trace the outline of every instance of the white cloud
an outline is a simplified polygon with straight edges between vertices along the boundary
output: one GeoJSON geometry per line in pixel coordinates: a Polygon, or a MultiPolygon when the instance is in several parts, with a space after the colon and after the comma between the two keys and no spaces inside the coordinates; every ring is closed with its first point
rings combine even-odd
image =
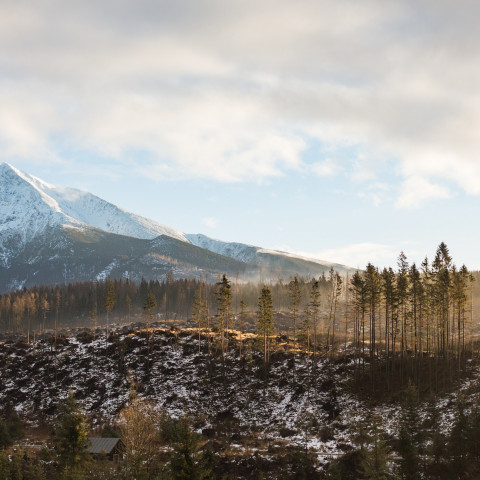
{"type": "MultiPolygon", "coordinates": [[[[480,35],[476,22],[480,9],[478,2],[467,0],[461,6],[444,0],[432,4],[429,0],[397,2],[340,0],[336,2],[269,0],[260,3],[252,0],[227,5],[219,0],[192,2],[102,0],[95,2],[29,1],[4,4],[0,21],[0,43],[5,46],[0,53],[0,142],[2,159],[59,160],[64,150],[105,155],[133,171],[160,178],[202,177],[227,182],[265,179],[305,168],[302,157],[311,138],[332,149],[362,146],[351,175],[362,181],[375,179],[385,158],[398,160],[397,172],[405,183],[398,205],[408,207],[430,198],[445,198],[448,190],[433,183],[434,179],[455,183],[469,194],[480,195],[480,136],[480,107],[478,47],[480,35]]],[[[320,176],[334,175],[339,165],[327,157],[311,167],[320,176]]]]}
{"type": "Polygon", "coordinates": [[[417,208],[424,202],[431,199],[446,199],[451,198],[452,195],[448,189],[442,186],[431,183],[425,179],[420,177],[410,177],[401,185],[401,193],[396,203],[397,208],[417,208]]]}
{"type": "Polygon", "coordinates": [[[364,269],[369,262],[379,267],[390,266],[395,267],[397,258],[402,248],[396,245],[389,245],[366,242],[327,249],[306,256],[322,259],[328,259],[328,261],[334,262],[350,266],[354,268],[364,269]]]}
{"type": "Polygon", "coordinates": [[[339,173],[343,169],[338,163],[331,159],[327,158],[326,160],[321,162],[317,162],[311,165],[311,168],[314,173],[321,177],[327,177],[335,175],[339,173]]]}
{"type": "Polygon", "coordinates": [[[285,244],[279,244],[271,247],[270,249],[284,252],[288,252],[306,258],[311,258],[324,261],[327,263],[337,263],[361,270],[365,268],[368,263],[371,263],[379,268],[388,267],[396,268],[397,263],[397,259],[401,251],[405,252],[409,261],[411,256],[417,258],[420,253],[414,244],[385,244],[370,242],[358,243],[329,248],[313,252],[298,251],[285,244]]]}
{"type": "Polygon", "coordinates": [[[366,188],[357,195],[361,198],[365,198],[370,199],[374,206],[377,207],[381,205],[385,201],[388,196],[389,187],[387,184],[380,182],[373,182],[373,183],[365,187],[366,188]]]}
{"type": "Polygon", "coordinates": [[[202,219],[203,226],[204,225],[209,228],[214,228],[219,224],[219,220],[217,218],[211,217],[206,217],[202,219]]]}

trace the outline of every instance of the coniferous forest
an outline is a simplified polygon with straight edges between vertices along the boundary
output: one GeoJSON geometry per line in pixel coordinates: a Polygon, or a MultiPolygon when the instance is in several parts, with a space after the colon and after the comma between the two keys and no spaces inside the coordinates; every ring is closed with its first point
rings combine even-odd
{"type": "Polygon", "coordinates": [[[476,478],[480,477],[478,396],[479,326],[480,274],[456,265],[445,243],[440,244],[433,257],[416,266],[401,252],[395,267],[380,269],[371,264],[347,277],[332,270],[320,278],[288,278],[267,284],[241,283],[227,277],[156,281],[109,280],[24,289],[0,295],[0,323],[3,366],[0,370],[2,406],[0,478],[238,478],[433,479],[476,478]],[[87,454],[89,436],[120,437],[125,448],[119,465],[87,454]],[[43,449],[28,449],[31,433],[43,432],[43,449]],[[96,385],[102,375],[109,384],[96,385]]]}

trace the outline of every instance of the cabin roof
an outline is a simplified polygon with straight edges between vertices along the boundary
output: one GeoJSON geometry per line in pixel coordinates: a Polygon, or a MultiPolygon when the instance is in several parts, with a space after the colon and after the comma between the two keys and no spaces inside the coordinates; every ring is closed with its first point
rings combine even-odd
{"type": "Polygon", "coordinates": [[[103,453],[110,454],[120,441],[120,438],[100,438],[88,437],[90,444],[87,451],[92,454],[98,454],[103,453]]]}

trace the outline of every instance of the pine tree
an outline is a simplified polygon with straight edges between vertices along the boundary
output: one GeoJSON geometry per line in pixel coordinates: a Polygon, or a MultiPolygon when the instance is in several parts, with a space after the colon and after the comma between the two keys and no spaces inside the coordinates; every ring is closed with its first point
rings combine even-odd
{"type": "Polygon", "coordinates": [[[171,463],[171,469],[172,479],[177,480],[204,480],[212,478],[211,471],[207,464],[205,456],[200,450],[200,436],[191,430],[190,426],[185,422],[181,422],[177,434],[177,440],[174,445],[171,463]]]}
{"type": "Polygon", "coordinates": [[[437,331],[438,337],[437,344],[437,348],[444,360],[448,361],[449,323],[450,301],[451,277],[451,264],[452,260],[449,253],[447,246],[442,242],[437,249],[435,257],[432,266],[432,272],[434,303],[434,307],[437,319],[437,331]]]}
{"type": "Polygon", "coordinates": [[[407,302],[408,296],[408,269],[409,267],[406,256],[402,250],[398,258],[398,269],[396,289],[397,293],[399,314],[400,316],[400,334],[401,348],[400,371],[400,383],[403,384],[403,379],[405,367],[405,358],[408,347],[407,333],[408,309],[407,311],[408,306],[407,302]]]}
{"type": "Polygon", "coordinates": [[[431,398],[427,405],[426,432],[428,436],[429,440],[426,451],[427,457],[432,460],[430,468],[433,475],[439,477],[445,468],[444,463],[447,456],[446,453],[446,438],[441,423],[440,411],[435,401],[435,398],[431,398]]]}
{"type": "Polygon", "coordinates": [[[421,445],[420,426],[420,419],[418,413],[418,394],[414,386],[409,386],[405,393],[405,398],[403,407],[399,433],[398,452],[400,456],[400,478],[403,480],[416,480],[420,478],[419,468],[420,462],[419,453],[419,449],[421,445]]]}
{"type": "Polygon", "coordinates": [[[290,300],[289,306],[290,316],[293,322],[293,329],[294,351],[294,365],[295,367],[296,352],[296,348],[297,334],[296,330],[297,326],[297,321],[299,313],[299,309],[301,301],[301,294],[299,281],[296,275],[293,280],[289,283],[288,287],[288,291],[290,300]]]}
{"type": "Polygon", "coordinates": [[[153,312],[157,305],[156,299],[154,295],[151,290],[149,290],[143,304],[143,308],[144,312],[147,316],[147,320],[146,324],[147,330],[147,346],[148,358],[150,354],[150,326],[153,320],[153,312]]]}
{"type": "Polygon", "coordinates": [[[356,362],[357,364],[360,357],[360,345],[361,343],[362,361],[363,370],[365,367],[365,317],[367,306],[367,292],[364,278],[357,270],[352,277],[351,282],[353,297],[355,323],[354,328],[354,338],[356,362]]]}
{"type": "Polygon", "coordinates": [[[469,431],[470,426],[466,414],[464,401],[461,397],[457,402],[457,408],[455,414],[454,424],[449,437],[448,442],[449,465],[452,478],[463,478],[466,472],[467,462],[469,431]]]}
{"type": "Polygon", "coordinates": [[[269,351],[270,337],[273,333],[273,303],[271,291],[266,285],[262,289],[261,294],[258,300],[257,321],[257,332],[259,339],[263,342],[264,356],[264,360],[265,366],[269,361],[269,351]]]}
{"type": "Polygon", "coordinates": [[[311,289],[309,302],[308,309],[311,316],[311,322],[313,326],[313,338],[314,360],[314,365],[316,368],[317,344],[317,331],[319,319],[320,307],[320,299],[321,295],[319,282],[317,280],[313,282],[311,289]]]}
{"type": "Polygon", "coordinates": [[[112,280],[108,279],[106,283],[105,309],[107,314],[106,333],[106,342],[108,342],[109,328],[109,316],[111,313],[115,304],[116,300],[115,286],[112,280]]]}
{"type": "Polygon", "coordinates": [[[246,302],[242,299],[240,302],[240,311],[238,317],[238,326],[240,334],[240,357],[242,356],[243,338],[247,324],[247,319],[248,311],[246,302]]]}
{"type": "Polygon", "coordinates": [[[198,335],[198,352],[201,352],[201,330],[207,328],[208,314],[207,308],[205,303],[204,303],[201,289],[198,289],[195,294],[192,306],[192,316],[193,322],[197,325],[198,335]]]}
{"type": "Polygon", "coordinates": [[[47,480],[47,477],[41,465],[40,465],[30,457],[24,458],[23,459],[23,480],[47,480]]]}
{"type": "Polygon", "coordinates": [[[16,450],[11,457],[9,467],[10,471],[9,473],[8,480],[23,480],[24,476],[22,470],[23,456],[23,452],[20,450],[16,450]]]}
{"type": "Polygon", "coordinates": [[[368,446],[361,448],[360,459],[360,464],[358,472],[362,480],[386,480],[391,478],[389,470],[390,451],[381,433],[378,420],[374,417],[368,437],[368,446]]]}
{"type": "Polygon", "coordinates": [[[392,268],[384,268],[381,275],[382,285],[381,285],[385,308],[384,312],[385,316],[385,343],[386,357],[387,389],[391,389],[390,374],[393,374],[393,367],[395,360],[395,349],[396,337],[398,325],[396,285],[395,280],[395,274],[392,268]],[[390,372],[390,362],[393,365],[390,372]]]}
{"type": "Polygon", "coordinates": [[[336,321],[336,314],[339,301],[342,290],[342,285],[343,281],[339,273],[334,271],[332,266],[329,272],[329,280],[330,284],[329,315],[327,335],[327,349],[332,349],[332,356],[335,352],[335,343],[336,321]]]}
{"type": "Polygon", "coordinates": [[[10,475],[10,462],[5,450],[1,448],[0,453],[0,478],[3,479],[9,479],[10,475]]]}
{"type": "Polygon", "coordinates": [[[380,277],[377,269],[370,262],[367,266],[365,273],[365,284],[370,320],[369,324],[370,340],[369,344],[370,354],[370,360],[372,371],[372,382],[374,372],[376,353],[376,324],[377,310],[379,309],[380,295],[380,277]]]}
{"type": "Polygon", "coordinates": [[[64,403],[60,405],[59,412],[56,423],[55,434],[55,441],[61,464],[66,471],[81,471],[88,461],[88,457],[87,448],[89,443],[87,438],[88,432],[86,418],[82,410],[75,399],[72,391],[69,391],[69,395],[64,403]]]}
{"type": "Polygon", "coordinates": [[[232,300],[231,285],[225,273],[222,277],[221,281],[217,282],[215,296],[216,294],[217,306],[218,330],[221,336],[221,341],[222,357],[223,359],[226,350],[225,339],[225,334],[228,333],[230,326],[232,307],[232,300]]]}
{"type": "Polygon", "coordinates": [[[480,457],[480,407],[476,404],[468,417],[468,422],[469,426],[466,433],[466,447],[467,453],[470,459],[474,462],[480,467],[479,463],[480,457]]]}

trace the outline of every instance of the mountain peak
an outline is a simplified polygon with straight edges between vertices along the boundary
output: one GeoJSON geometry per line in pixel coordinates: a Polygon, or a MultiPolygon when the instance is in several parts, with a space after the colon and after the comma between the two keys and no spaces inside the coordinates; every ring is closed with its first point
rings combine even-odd
{"type": "Polygon", "coordinates": [[[1,163],[0,168],[0,199],[5,209],[0,209],[0,232],[4,233],[14,227],[21,231],[23,225],[27,227],[31,224],[35,223],[35,228],[21,233],[27,237],[38,234],[53,224],[57,225],[92,226],[113,233],[144,239],[152,239],[160,235],[167,235],[188,242],[182,232],[124,210],[90,193],[71,188],[60,188],[45,182],[38,178],[23,172],[8,163],[1,163]]]}

